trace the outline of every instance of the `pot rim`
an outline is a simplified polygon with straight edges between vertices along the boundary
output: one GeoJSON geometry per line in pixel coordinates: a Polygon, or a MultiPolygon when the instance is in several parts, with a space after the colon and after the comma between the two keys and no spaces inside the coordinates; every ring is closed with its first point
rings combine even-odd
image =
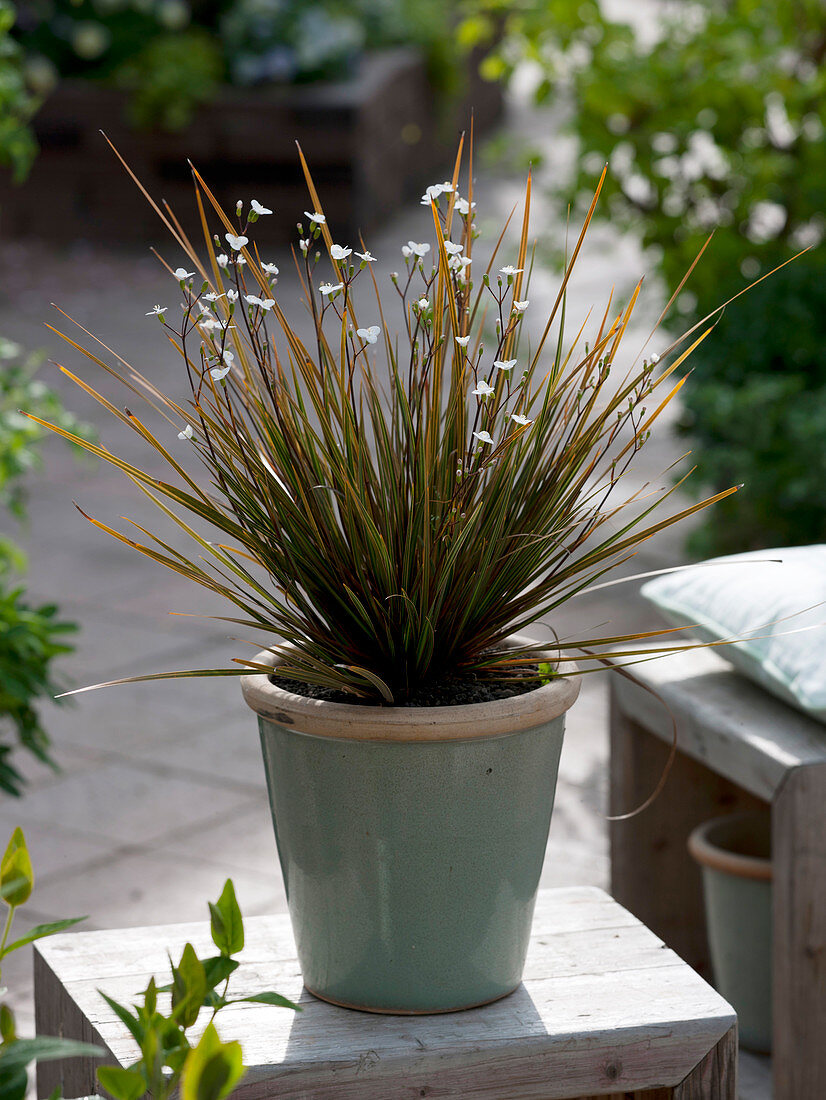
{"type": "MultiPolygon", "coordinates": [[[[411,741],[441,741],[479,739],[525,731],[548,722],[564,714],[573,705],[580,691],[579,676],[560,677],[534,690],[506,699],[451,706],[415,707],[379,707],[337,703],[294,694],[272,684],[267,674],[255,673],[241,677],[242,692],[247,705],[260,716],[301,733],[352,740],[411,741]]],[[[279,663],[278,656],[265,649],[253,658],[256,662],[274,667],[279,663]]]]}
{"type": "Polygon", "coordinates": [[[742,854],[720,846],[709,837],[718,826],[739,820],[756,819],[760,816],[752,812],[743,812],[721,816],[707,821],[696,827],[691,833],[688,839],[688,850],[698,864],[738,877],[770,882],[772,878],[772,863],[770,858],[742,854]]]}

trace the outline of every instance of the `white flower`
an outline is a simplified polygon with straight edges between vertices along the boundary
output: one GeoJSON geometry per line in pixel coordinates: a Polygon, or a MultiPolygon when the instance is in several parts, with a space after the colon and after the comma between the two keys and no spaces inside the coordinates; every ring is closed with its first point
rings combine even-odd
{"type": "Polygon", "coordinates": [[[275,264],[269,263],[261,263],[261,267],[264,272],[270,275],[277,276],[279,273],[279,268],[275,264]]]}
{"type": "Polygon", "coordinates": [[[381,327],[377,325],[374,325],[367,328],[361,328],[357,329],[357,335],[368,343],[372,344],[376,343],[381,332],[381,327]]]}
{"type": "Polygon", "coordinates": [[[146,316],[151,316],[156,315],[162,317],[165,312],[167,311],[168,307],[161,307],[160,305],[156,304],[153,309],[146,313],[146,316]]]}
{"type": "Polygon", "coordinates": [[[335,260],[342,260],[347,258],[352,252],[351,248],[333,244],[330,249],[330,255],[335,260]]]}
{"type": "Polygon", "coordinates": [[[232,369],[229,365],[224,367],[216,367],[211,369],[210,372],[211,377],[216,381],[222,380],[230,371],[232,369]]]}
{"type": "Polygon", "coordinates": [[[244,257],[240,255],[236,256],[234,261],[236,265],[241,266],[246,265],[247,261],[244,257]]]}
{"type": "Polygon", "coordinates": [[[515,423],[522,426],[529,425],[533,423],[533,421],[520,414],[511,414],[510,417],[515,423]]]}
{"type": "Polygon", "coordinates": [[[463,348],[467,347],[468,344],[471,338],[469,334],[465,336],[457,337],[454,338],[456,343],[463,348]]]}
{"type": "Polygon", "coordinates": [[[450,256],[457,256],[463,252],[463,246],[448,240],[444,242],[445,252],[450,256]]]}
{"type": "Polygon", "coordinates": [[[244,235],[237,236],[231,233],[226,233],[225,237],[232,250],[239,251],[248,243],[249,239],[244,235]]]}
{"type": "Polygon", "coordinates": [[[472,263],[471,257],[455,255],[449,258],[449,265],[451,269],[460,273],[463,278],[464,275],[464,269],[472,263]]]}
{"type": "Polygon", "coordinates": [[[212,331],[221,327],[222,327],[221,322],[214,318],[210,317],[200,321],[200,327],[205,330],[212,331]]]}
{"type": "Polygon", "coordinates": [[[273,211],[259,203],[256,199],[251,199],[251,205],[252,209],[258,216],[272,214],[273,211]]]}
{"type": "Polygon", "coordinates": [[[228,365],[231,365],[235,357],[233,352],[228,349],[224,349],[221,354],[221,358],[224,363],[228,365]]]}
{"type": "Polygon", "coordinates": [[[425,192],[422,197],[421,202],[422,205],[430,205],[432,200],[437,200],[440,195],[444,193],[451,193],[454,189],[452,184],[449,180],[442,183],[438,183],[427,187],[425,192]]]}
{"type": "Polygon", "coordinates": [[[355,255],[364,261],[368,263],[375,262],[376,258],[368,250],[363,253],[356,252],[355,255]]]}
{"type": "Polygon", "coordinates": [[[499,360],[494,361],[494,367],[504,371],[511,371],[518,361],[515,359],[505,361],[499,360]]]}
{"type": "Polygon", "coordinates": [[[316,212],[312,213],[305,211],[305,214],[312,224],[323,225],[326,223],[326,216],[316,212]]]}
{"type": "Polygon", "coordinates": [[[482,431],[478,432],[471,433],[482,443],[489,444],[495,443],[493,439],[487,431],[482,431]]]}
{"type": "Polygon", "coordinates": [[[178,440],[188,440],[193,438],[194,431],[191,425],[187,424],[185,428],[180,432],[178,434],[178,440]]]}
{"type": "Polygon", "coordinates": [[[418,300],[417,305],[420,310],[426,310],[429,306],[428,298],[424,297],[418,300]]]}
{"type": "Polygon", "coordinates": [[[245,295],[245,300],[250,304],[255,305],[264,310],[269,310],[275,305],[275,300],[270,298],[262,300],[262,299],[254,295],[245,295]]]}
{"type": "Polygon", "coordinates": [[[342,289],[343,289],[344,283],[331,284],[331,283],[320,284],[318,288],[319,292],[326,297],[342,289]]]}
{"type": "Polygon", "coordinates": [[[309,238],[305,239],[300,239],[299,243],[301,251],[306,254],[309,249],[310,245],[310,239],[309,238]]]}
{"type": "Polygon", "coordinates": [[[216,258],[216,262],[218,266],[222,268],[226,268],[229,262],[229,257],[225,254],[221,253],[216,258]]]}
{"type": "Polygon", "coordinates": [[[406,258],[412,255],[419,257],[424,257],[430,250],[430,244],[426,243],[417,243],[411,240],[408,244],[402,247],[403,254],[406,258]]]}
{"type": "Polygon", "coordinates": [[[473,394],[481,397],[489,396],[495,392],[494,387],[491,387],[486,381],[482,380],[477,383],[477,388],[471,391],[473,394]]]}
{"type": "Polygon", "coordinates": [[[191,277],[194,277],[195,272],[188,272],[182,267],[178,267],[173,273],[174,277],[179,281],[182,281],[191,277]]]}
{"type": "Polygon", "coordinates": [[[511,265],[507,265],[500,270],[501,274],[508,276],[512,276],[523,271],[523,269],[516,269],[511,265]]]}
{"type": "Polygon", "coordinates": [[[203,299],[208,302],[216,302],[219,298],[224,296],[224,294],[220,294],[216,292],[210,292],[203,295],[203,299]]]}
{"type": "Polygon", "coordinates": [[[521,313],[527,308],[529,304],[529,300],[517,301],[519,300],[514,300],[512,304],[515,311],[521,313]]]}
{"type": "Polygon", "coordinates": [[[466,199],[457,196],[454,205],[454,209],[461,215],[467,215],[471,209],[475,209],[476,205],[475,201],[469,205],[466,199]]]}
{"type": "Polygon", "coordinates": [[[226,293],[227,300],[231,303],[237,302],[239,296],[238,292],[234,289],[229,289],[226,293]]]}
{"type": "Polygon", "coordinates": [[[651,365],[656,365],[660,361],[660,357],[658,353],[653,353],[650,358],[651,365]]]}

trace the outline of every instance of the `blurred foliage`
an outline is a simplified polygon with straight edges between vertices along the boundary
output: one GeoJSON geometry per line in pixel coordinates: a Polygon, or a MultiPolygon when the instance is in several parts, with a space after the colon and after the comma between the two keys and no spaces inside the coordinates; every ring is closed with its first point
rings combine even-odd
{"type": "Polygon", "coordinates": [[[743,287],[809,245],[815,250],[731,305],[714,333],[693,355],[694,375],[684,392],[685,426],[697,442],[698,481],[716,489],[742,481],[746,489],[717,507],[692,547],[700,553],[826,540],[824,461],[826,364],[820,351],[826,332],[822,281],[826,195],[826,6],[819,0],[713,0],[664,6],[654,40],[641,41],[631,27],[605,19],[594,0],[467,0],[461,34],[469,41],[493,41],[501,28],[505,37],[487,66],[489,77],[507,76],[526,58],[538,68],[537,100],[553,97],[570,109],[570,128],[580,141],[573,179],[559,189],[566,197],[588,202],[603,164],[610,167],[601,209],[619,228],[636,231],[656,257],[669,293],[675,290],[712,229],[716,234],[676,305],[687,320],[700,318],[743,287]]]}
{"type": "Polygon", "coordinates": [[[47,93],[61,77],[80,76],[109,82],[132,90],[131,119],[141,126],[175,130],[186,126],[200,103],[209,101],[226,81],[242,86],[346,77],[365,49],[412,43],[421,46],[428,59],[431,78],[439,91],[450,91],[455,84],[458,47],[452,34],[453,5],[442,0],[99,0],[29,0],[21,9],[16,35],[26,54],[26,70],[32,85],[47,93]]]}
{"type": "MultiPolygon", "coordinates": [[[[76,629],[74,625],[60,620],[55,605],[32,606],[26,599],[25,586],[11,576],[25,569],[25,555],[8,537],[0,536],[0,790],[19,796],[24,781],[10,760],[15,744],[22,746],[43,762],[55,767],[48,754],[49,740],[35,705],[38,699],[52,698],[60,688],[53,677],[52,662],[59,656],[72,651],[64,637],[76,629]]],[[[0,338],[0,507],[19,520],[25,519],[25,476],[42,465],[38,449],[45,431],[17,411],[23,407],[35,415],[55,420],[67,431],[79,431],[86,438],[92,438],[90,429],[63,409],[59,396],[35,377],[40,361],[36,356],[24,358],[18,345],[0,338]]]]}
{"type": "Polygon", "coordinates": [[[16,18],[16,12],[9,0],[0,0],[0,165],[10,167],[16,183],[23,180],[37,152],[37,145],[28,123],[37,106],[37,100],[27,89],[23,65],[23,54],[20,47],[10,34],[16,18]]]}

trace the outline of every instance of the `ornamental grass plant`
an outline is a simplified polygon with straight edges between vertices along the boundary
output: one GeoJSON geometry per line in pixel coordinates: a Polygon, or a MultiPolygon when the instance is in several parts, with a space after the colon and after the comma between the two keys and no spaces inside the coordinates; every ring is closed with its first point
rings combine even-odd
{"type": "MultiPolygon", "coordinates": [[[[523,691],[549,676],[574,674],[584,652],[586,671],[620,649],[626,662],[652,653],[674,650],[668,631],[564,638],[540,646],[508,639],[541,620],[553,628],[556,609],[606,581],[649,537],[736,491],[732,488],[686,507],[670,504],[676,487],[628,489],[629,473],[658,419],[686,381],[671,378],[713,327],[703,322],[653,355],[625,345],[641,282],[621,309],[610,300],[574,333],[565,327],[568,287],[602,188],[601,179],[538,338],[530,342],[524,329],[534,248],[530,228],[531,183],[528,177],[520,226],[511,245],[506,224],[484,269],[477,259],[472,157],[464,176],[461,144],[451,181],[429,188],[422,201],[433,213],[431,240],[405,244],[400,265],[359,245],[336,243],[301,151],[310,199],[293,252],[312,335],[302,340],[278,287],[278,268],[262,260],[254,243],[256,221],[273,213],[256,201],[224,212],[197,171],[192,170],[204,248],[195,247],[169,209],[155,208],[186,257],[186,267],[167,267],[183,309],[153,309],[180,361],[179,383],[167,394],[119,357],[114,366],[64,333],[64,338],[145,404],[147,414],[121,407],[65,367],[59,368],[165,460],[171,475],[167,481],[56,424],[46,425],[122,471],[193,543],[189,554],[136,523],[128,534],[87,515],[102,531],[235,605],[223,621],[257,635],[280,658],[279,674],[359,703],[414,705],[437,681],[476,679],[523,691]],[[399,331],[390,330],[392,310],[401,312],[399,331]]],[[[241,674],[263,666],[241,653],[225,668],[164,672],[128,679],[241,674]]]]}

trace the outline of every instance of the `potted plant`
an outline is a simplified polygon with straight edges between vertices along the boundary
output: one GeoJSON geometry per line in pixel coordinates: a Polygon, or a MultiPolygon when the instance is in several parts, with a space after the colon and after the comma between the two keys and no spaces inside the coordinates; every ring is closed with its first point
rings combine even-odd
{"type": "Polygon", "coordinates": [[[609,302],[586,337],[565,333],[566,291],[597,201],[598,189],[538,342],[529,349],[521,334],[530,296],[530,178],[518,242],[505,255],[501,236],[484,271],[478,270],[472,175],[460,196],[461,145],[452,180],[429,188],[422,201],[433,211],[431,240],[403,244],[400,262],[334,239],[302,155],[312,205],[300,224],[295,256],[312,324],[312,340],[301,340],[277,286],[278,269],[261,258],[253,242],[257,220],[271,215],[257,200],[225,213],[198,172],[194,177],[206,248],[203,256],[157,206],[188,264],[168,270],[183,305],[179,324],[163,304],[152,310],[182,356],[181,388],[166,396],[131,366],[123,372],[84,352],[153,408],[159,428],[61,368],[168,462],[175,480],[166,482],[87,440],[77,442],[124,472],[196,545],[190,556],[142,528],[128,536],[87,515],[100,529],[236,605],[225,621],[260,632],[267,645],[257,657],[236,657],[234,667],[150,675],[244,675],[245,698],[259,716],[277,838],[304,976],[311,991],[338,1003],[392,1012],[445,1011],[496,999],[519,983],[549,826],[565,712],[577,696],[575,656],[589,654],[588,669],[620,645],[632,662],[637,638],[665,637],[670,631],[562,639],[538,646],[517,634],[599,583],[649,537],[735,489],[655,518],[651,514],[674,490],[625,492],[625,476],[659,416],[681,387],[668,380],[708,331],[704,330],[657,376],[655,364],[676,350],[680,340],[643,360],[623,356],[622,341],[641,289],[615,314],[609,302]],[[391,332],[385,286],[400,312],[400,335],[391,332]],[[219,536],[198,532],[205,521],[219,536]]]}

